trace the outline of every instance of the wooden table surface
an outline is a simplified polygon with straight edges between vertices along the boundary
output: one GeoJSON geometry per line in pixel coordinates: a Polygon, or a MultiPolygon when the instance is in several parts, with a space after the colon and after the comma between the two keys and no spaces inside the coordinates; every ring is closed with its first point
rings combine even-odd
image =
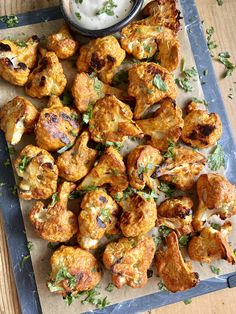
{"type": "MultiPolygon", "coordinates": [[[[200,14],[201,20],[204,20],[204,24],[206,28],[213,26],[215,30],[214,38],[218,45],[216,52],[228,51],[232,55],[232,59],[236,64],[236,0],[224,0],[223,6],[218,6],[217,0],[195,0],[200,14]]],[[[166,314],[180,313],[183,314],[222,314],[231,314],[235,313],[236,288],[232,289],[227,289],[192,299],[192,304],[186,305],[182,302],[156,310],[152,310],[151,313],[166,314]]],[[[13,314],[20,313],[19,305],[7,249],[3,226],[0,215],[0,314],[13,314]]],[[[224,69],[223,65],[214,60],[214,65],[226,108],[227,109],[234,135],[236,135],[236,104],[234,99],[230,99],[228,96],[231,92],[236,100],[236,70],[233,76],[223,79],[221,78],[224,69]]],[[[51,6],[57,5],[59,0],[0,0],[0,16],[5,15],[16,14],[51,6]]]]}

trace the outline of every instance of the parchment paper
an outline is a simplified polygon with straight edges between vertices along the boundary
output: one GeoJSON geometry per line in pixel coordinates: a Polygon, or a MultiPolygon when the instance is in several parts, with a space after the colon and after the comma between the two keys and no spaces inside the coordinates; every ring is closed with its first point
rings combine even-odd
{"type": "MultiPolygon", "coordinates": [[[[60,296],[49,292],[46,286],[46,282],[50,268],[49,260],[52,252],[47,246],[47,242],[37,236],[29,222],[28,214],[33,202],[20,201],[20,202],[22,211],[28,240],[33,242],[33,249],[31,252],[31,256],[39,295],[43,313],[58,314],[71,314],[85,312],[95,308],[91,305],[82,305],[79,300],[75,300],[69,308],[60,296]]],[[[157,285],[159,280],[154,269],[154,276],[148,280],[148,284],[143,289],[133,289],[126,286],[119,290],[115,288],[111,294],[103,289],[111,282],[110,273],[105,270],[102,282],[99,285],[98,291],[101,292],[101,296],[107,296],[108,301],[112,304],[154,293],[159,290],[157,285]]],[[[49,22],[42,21],[42,23],[0,31],[0,38],[24,39],[36,33],[39,37],[46,36],[59,28],[63,24],[63,19],[49,22]]],[[[45,100],[38,101],[25,95],[24,88],[13,86],[6,82],[0,79],[0,106],[1,106],[19,94],[31,100],[34,105],[41,107],[45,105],[45,100]]],[[[195,64],[185,27],[183,26],[179,34],[179,38],[181,46],[182,56],[186,61],[186,69],[196,65],[195,64]]],[[[187,93],[179,89],[179,94],[177,100],[177,104],[183,108],[188,100],[190,100],[192,97],[203,98],[203,95],[200,82],[198,78],[192,84],[194,87],[193,92],[187,93]]],[[[207,264],[201,266],[199,263],[193,262],[193,269],[199,273],[201,280],[213,277],[214,275],[207,264]]],[[[220,274],[225,274],[235,271],[235,266],[233,267],[225,261],[214,262],[214,266],[219,267],[221,271],[220,274]]],[[[75,71],[69,62],[63,62],[69,82],[69,87],[75,71]]],[[[22,141],[16,148],[18,154],[25,145],[30,143],[34,143],[33,137],[29,136],[24,136],[22,141]]],[[[230,237],[231,246],[236,248],[236,229],[235,227],[230,237]]],[[[206,167],[201,173],[210,171],[206,167]]],[[[179,75],[179,71],[176,71],[175,75],[179,75]]],[[[236,221],[234,218],[234,227],[236,221]]]]}

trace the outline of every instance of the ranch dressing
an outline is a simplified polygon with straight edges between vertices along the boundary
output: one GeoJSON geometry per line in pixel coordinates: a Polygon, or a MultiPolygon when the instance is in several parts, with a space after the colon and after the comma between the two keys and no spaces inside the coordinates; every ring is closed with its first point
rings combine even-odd
{"type": "Polygon", "coordinates": [[[111,26],[117,23],[122,20],[128,15],[132,8],[135,0],[70,0],[70,9],[74,20],[82,27],[86,29],[93,30],[97,30],[106,28],[111,26]]]}

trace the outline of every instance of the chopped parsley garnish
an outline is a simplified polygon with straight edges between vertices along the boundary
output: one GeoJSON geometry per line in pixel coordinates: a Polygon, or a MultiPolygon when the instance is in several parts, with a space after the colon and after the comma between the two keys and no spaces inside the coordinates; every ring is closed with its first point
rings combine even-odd
{"type": "Polygon", "coordinates": [[[81,14],[79,12],[75,12],[75,14],[78,20],[81,20],[81,14]]]}
{"type": "Polygon", "coordinates": [[[218,5],[221,6],[224,4],[224,0],[217,0],[218,5]]]}
{"type": "Polygon", "coordinates": [[[156,246],[157,249],[163,242],[162,238],[163,237],[152,234],[152,237],[154,242],[156,246]]]}
{"type": "Polygon", "coordinates": [[[190,92],[194,89],[193,88],[191,84],[188,79],[184,78],[185,79],[177,78],[175,80],[176,84],[186,92],[190,92]]]}
{"type": "Polygon", "coordinates": [[[169,186],[171,185],[166,184],[168,183],[162,182],[161,181],[160,188],[159,187],[160,191],[164,193],[167,197],[171,197],[175,191],[174,189],[169,186]]]}
{"type": "Polygon", "coordinates": [[[220,268],[218,268],[212,265],[210,265],[210,268],[212,272],[213,273],[217,275],[221,274],[220,273],[220,268]]]}
{"type": "Polygon", "coordinates": [[[225,168],[225,158],[224,151],[221,145],[218,144],[214,149],[212,153],[208,156],[208,165],[211,170],[215,171],[223,167],[225,168]]]}
{"type": "Polygon", "coordinates": [[[212,50],[218,47],[218,46],[215,41],[211,40],[214,33],[214,29],[215,28],[211,27],[207,29],[206,28],[207,40],[207,44],[208,48],[211,53],[211,56],[213,56],[212,50]]]}
{"type": "Polygon", "coordinates": [[[113,291],[114,287],[115,287],[113,283],[109,283],[107,287],[105,289],[106,291],[111,292],[113,291]]]}
{"type": "Polygon", "coordinates": [[[20,262],[20,268],[22,269],[27,261],[30,257],[30,255],[26,255],[28,256],[23,256],[20,262]]]}
{"type": "Polygon", "coordinates": [[[12,155],[16,154],[16,150],[13,146],[9,146],[8,149],[9,154],[12,155]]]}
{"type": "Polygon", "coordinates": [[[71,106],[73,103],[73,99],[69,91],[65,91],[63,94],[63,97],[61,99],[62,103],[66,106],[71,106]]]}
{"type": "Polygon", "coordinates": [[[15,42],[17,46],[22,47],[27,47],[27,43],[25,41],[21,40],[16,40],[15,42]]]}
{"type": "Polygon", "coordinates": [[[6,167],[10,166],[11,162],[10,164],[10,159],[9,158],[7,159],[3,162],[4,167],[6,167]]]}
{"type": "Polygon", "coordinates": [[[92,185],[90,186],[88,186],[82,189],[82,192],[85,193],[87,192],[96,190],[97,187],[92,185]]]}
{"type": "Polygon", "coordinates": [[[159,289],[159,290],[164,291],[168,291],[168,290],[165,286],[162,280],[160,280],[157,285],[159,289]]]}
{"type": "Polygon", "coordinates": [[[227,52],[222,52],[218,54],[218,58],[217,60],[221,62],[221,63],[225,65],[225,70],[226,70],[223,76],[225,77],[230,76],[232,76],[232,74],[236,67],[236,65],[232,63],[229,59],[230,59],[230,54],[227,52]]]}
{"type": "Polygon", "coordinates": [[[192,299],[187,299],[183,301],[185,305],[187,305],[191,303],[192,303],[192,299]]]}
{"type": "Polygon", "coordinates": [[[221,228],[220,224],[215,223],[211,223],[210,225],[213,229],[218,230],[220,230],[220,226],[221,228]]]}
{"type": "Polygon", "coordinates": [[[8,16],[0,17],[0,21],[6,24],[8,28],[15,27],[19,22],[19,20],[17,16],[11,15],[12,16],[8,16]]]}
{"type": "Polygon", "coordinates": [[[188,235],[184,235],[180,237],[179,240],[179,245],[182,247],[186,246],[188,242],[189,238],[189,236],[188,235]]]}
{"type": "Polygon", "coordinates": [[[59,200],[58,192],[57,192],[53,194],[51,198],[52,199],[50,205],[48,206],[52,207],[55,206],[55,205],[59,200]]]}
{"type": "Polygon", "coordinates": [[[187,69],[186,70],[184,65],[183,67],[183,63],[182,61],[181,70],[181,74],[182,78],[176,78],[175,80],[176,84],[186,92],[190,92],[194,89],[193,88],[191,84],[191,80],[198,75],[197,71],[194,67],[187,69]]]}
{"type": "Polygon", "coordinates": [[[70,199],[76,199],[80,197],[81,195],[81,191],[74,191],[70,193],[69,198],[70,199]]]}
{"type": "Polygon", "coordinates": [[[96,15],[100,15],[105,13],[106,14],[110,16],[114,16],[115,12],[114,14],[114,8],[118,7],[117,6],[114,2],[113,0],[109,0],[107,1],[106,1],[101,9],[97,11],[96,15]]]}
{"type": "Polygon", "coordinates": [[[172,141],[168,139],[168,147],[167,151],[164,155],[164,158],[173,158],[174,156],[174,151],[175,143],[172,141]]]}
{"type": "Polygon", "coordinates": [[[19,166],[18,166],[21,171],[24,171],[27,166],[29,163],[31,158],[24,155],[22,157],[21,155],[21,160],[19,164],[19,166]]]}
{"type": "Polygon", "coordinates": [[[208,102],[207,101],[203,99],[199,99],[195,97],[193,97],[192,100],[193,102],[203,104],[206,106],[208,106],[208,102]]]}
{"type": "Polygon", "coordinates": [[[108,208],[102,208],[99,217],[103,222],[108,222],[110,218],[110,209],[108,208]]]}
{"type": "Polygon", "coordinates": [[[165,238],[165,237],[173,230],[167,227],[168,226],[161,225],[158,229],[158,233],[159,231],[160,236],[165,238]]]}
{"type": "Polygon", "coordinates": [[[88,124],[90,119],[91,119],[93,111],[93,105],[91,102],[88,106],[87,111],[83,114],[83,118],[82,116],[83,123],[88,124]]]}
{"type": "Polygon", "coordinates": [[[149,53],[152,51],[152,47],[146,44],[143,44],[144,50],[149,53]]]}
{"type": "Polygon", "coordinates": [[[55,279],[47,284],[48,288],[51,292],[57,291],[64,290],[63,287],[60,287],[59,283],[64,280],[67,279],[68,285],[72,289],[76,287],[77,281],[76,276],[69,273],[66,267],[62,267],[57,273],[55,279]]]}
{"type": "Polygon", "coordinates": [[[32,251],[33,247],[33,243],[30,241],[27,242],[27,247],[29,251],[32,251]]]}
{"type": "Polygon", "coordinates": [[[75,3],[78,4],[78,3],[81,4],[83,3],[83,0],[75,0],[75,3]]]}
{"type": "Polygon", "coordinates": [[[103,85],[103,84],[97,77],[93,77],[94,83],[94,88],[98,95],[100,95],[102,91],[103,85]]]}
{"type": "Polygon", "coordinates": [[[73,145],[71,142],[69,143],[63,147],[61,148],[57,151],[58,154],[62,154],[63,153],[73,146],[73,145]]]}
{"type": "Polygon", "coordinates": [[[192,68],[186,69],[183,71],[182,72],[183,75],[187,78],[192,78],[198,75],[198,74],[197,70],[193,67],[192,68]]]}
{"type": "Polygon", "coordinates": [[[107,141],[105,144],[106,147],[112,146],[118,150],[121,150],[123,147],[123,143],[117,142],[115,142],[107,141]]]}
{"type": "Polygon", "coordinates": [[[158,198],[158,194],[155,194],[157,193],[153,190],[149,191],[151,192],[142,191],[142,192],[137,191],[137,195],[138,194],[142,196],[148,201],[149,201],[153,198],[155,200],[159,199],[158,198]]]}
{"type": "Polygon", "coordinates": [[[167,92],[167,86],[166,84],[162,79],[160,75],[161,74],[156,74],[153,79],[153,85],[159,89],[160,90],[165,92],[166,90],[167,92]]]}

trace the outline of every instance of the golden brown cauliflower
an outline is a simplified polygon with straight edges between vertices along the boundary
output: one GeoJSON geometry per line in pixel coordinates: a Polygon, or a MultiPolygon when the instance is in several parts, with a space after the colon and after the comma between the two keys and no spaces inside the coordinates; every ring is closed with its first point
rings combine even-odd
{"type": "Polygon", "coordinates": [[[145,135],[151,136],[149,143],[153,146],[162,151],[167,149],[170,141],[177,142],[181,134],[182,129],[184,124],[182,117],[182,111],[180,107],[176,105],[175,101],[169,98],[164,98],[160,103],[160,107],[155,112],[153,117],[151,118],[140,120],[136,120],[137,125],[141,128],[145,135]]]}
{"type": "Polygon", "coordinates": [[[80,49],[80,54],[77,60],[77,68],[79,72],[88,72],[95,71],[98,75],[101,80],[105,83],[111,83],[115,72],[125,58],[125,52],[120,46],[119,42],[115,37],[110,35],[105,37],[99,38],[92,40],[87,44],[82,46],[80,49]]]}
{"type": "Polygon", "coordinates": [[[199,200],[199,204],[193,219],[193,226],[196,231],[200,231],[203,227],[205,222],[213,215],[219,215],[221,219],[225,219],[230,217],[236,214],[236,187],[227,180],[227,179],[220,175],[215,173],[211,173],[207,174],[204,174],[200,176],[197,182],[197,192],[199,200]]]}
{"type": "Polygon", "coordinates": [[[46,207],[41,201],[35,203],[32,208],[29,215],[30,221],[34,228],[37,233],[44,239],[50,242],[64,242],[70,240],[74,234],[78,231],[77,218],[75,214],[71,211],[67,210],[67,206],[68,198],[71,192],[75,189],[76,185],[72,183],[67,182],[63,182],[60,186],[57,193],[53,194],[52,200],[51,204],[46,207]]]}
{"type": "Polygon", "coordinates": [[[90,139],[90,135],[88,131],[84,131],[79,137],[71,149],[63,153],[57,158],[56,162],[59,172],[59,176],[60,176],[69,181],[75,182],[86,176],[93,166],[94,163],[98,154],[98,151],[88,147],[88,142],[90,139]]]}
{"type": "Polygon", "coordinates": [[[183,146],[181,147],[173,147],[173,157],[169,157],[161,166],[156,169],[156,173],[151,177],[155,178],[159,178],[164,181],[169,182],[174,185],[179,189],[185,191],[191,189],[194,183],[195,177],[199,174],[203,167],[206,161],[206,157],[203,155],[193,150],[183,146]]]}
{"type": "Polygon", "coordinates": [[[20,191],[19,196],[23,199],[29,200],[34,199],[46,199],[50,197],[56,191],[57,187],[58,171],[57,167],[54,163],[54,158],[45,150],[35,146],[31,145],[27,145],[21,152],[15,161],[14,166],[18,176],[22,178],[21,182],[19,184],[20,191]]]}
{"type": "Polygon", "coordinates": [[[220,118],[218,114],[214,113],[208,113],[207,110],[199,109],[195,109],[193,103],[190,103],[188,109],[188,113],[184,119],[184,125],[181,136],[182,140],[187,144],[191,145],[192,147],[199,148],[204,148],[215,145],[220,138],[222,134],[222,123],[220,118]]]}
{"type": "Polygon", "coordinates": [[[136,98],[136,104],[134,112],[134,119],[140,119],[147,109],[151,106],[165,98],[168,97],[175,99],[177,95],[177,91],[173,76],[164,68],[157,64],[152,62],[148,63],[147,62],[143,62],[133,66],[128,72],[129,78],[128,94],[131,96],[136,98]]]}
{"type": "Polygon", "coordinates": [[[41,98],[46,96],[50,96],[54,95],[58,96],[61,95],[64,90],[67,83],[66,77],[65,77],[62,66],[58,59],[58,58],[54,52],[46,52],[39,62],[37,67],[30,73],[29,78],[25,87],[26,94],[32,97],[41,98]]]}
{"type": "Polygon", "coordinates": [[[31,37],[25,42],[19,41],[14,42],[10,40],[4,40],[0,41],[0,76],[7,81],[14,85],[24,86],[28,79],[30,73],[30,69],[34,68],[37,58],[37,52],[39,44],[39,38],[35,35],[31,37]]]}
{"type": "Polygon", "coordinates": [[[138,127],[134,121],[132,120],[133,116],[132,112],[129,106],[122,102],[112,95],[108,95],[103,98],[97,101],[94,107],[93,106],[92,116],[89,122],[89,130],[91,134],[92,139],[97,142],[106,143],[107,141],[116,142],[122,142],[129,136],[139,137],[142,138],[143,134],[142,130],[138,127]]]}
{"type": "Polygon", "coordinates": [[[152,237],[147,237],[142,236],[135,238],[122,238],[115,242],[111,242],[107,245],[103,255],[103,263],[107,269],[111,270],[112,274],[112,281],[117,288],[121,288],[125,284],[133,288],[140,288],[144,287],[148,280],[147,275],[147,271],[151,264],[154,256],[155,250],[155,244],[152,237]]]}
{"type": "Polygon", "coordinates": [[[119,99],[123,101],[129,100],[129,97],[126,92],[120,89],[111,86],[100,81],[96,76],[85,73],[78,73],[75,77],[72,88],[72,94],[74,98],[77,109],[82,113],[87,112],[89,104],[94,104],[98,99],[103,98],[107,94],[114,95],[119,99]]]}
{"type": "Polygon", "coordinates": [[[18,96],[13,99],[5,104],[4,106],[0,108],[0,127],[5,133],[6,140],[12,145],[19,143],[22,137],[25,132],[32,132],[38,117],[39,113],[32,103],[28,100],[23,97],[18,96]]]}
{"type": "Polygon", "coordinates": [[[133,188],[140,190],[144,189],[146,185],[151,189],[155,190],[155,182],[151,177],[155,170],[156,166],[160,164],[162,160],[162,156],[158,150],[149,145],[141,145],[136,147],[133,151],[130,152],[127,159],[127,163],[128,173],[130,184],[133,188]]]}
{"type": "Polygon", "coordinates": [[[56,53],[56,54],[59,59],[66,59],[70,57],[75,53],[79,46],[79,42],[75,40],[71,34],[69,27],[65,24],[57,31],[59,32],[52,34],[48,36],[47,41],[47,49],[56,53]]]}
{"type": "Polygon", "coordinates": [[[188,253],[190,258],[197,261],[201,262],[210,263],[216,260],[225,259],[230,263],[235,264],[235,255],[230,245],[227,240],[227,236],[232,230],[232,226],[231,222],[226,222],[220,229],[219,231],[214,229],[211,227],[206,227],[201,230],[200,234],[195,236],[189,241],[188,246],[188,253]]]}
{"type": "Polygon", "coordinates": [[[49,108],[44,108],[41,112],[35,129],[36,141],[38,146],[45,149],[49,151],[56,151],[66,146],[72,146],[75,141],[78,134],[81,128],[80,116],[75,110],[63,105],[60,101],[58,97],[52,96],[49,102],[49,108]]]}
{"type": "Polygon", "coordinates": [[[175,230],[179,237],[183,235],[189,234],[193,232],[192,221],[192,212],[193,202],[188,196],[183,196],[178,198],[168,199],[161,203],[157,209],[157,226],[163,225],[171,229],[175,230]]]}
{"type": "Polygon", "coordinates": [[[97,190],[86,193],[82,201],[81,206],[81,211],[78,218],[79,226],[79,230],[77,238],[79,244],[82,248],[87,249],[94,249],[98,247],[99,242],[105,233],[110,234],[115,234],[119,232],[118,226],[119,207],[115,202],[105,191],[101,189],[97,189],[97,190]]]}
{"type": "Polygon", "coordinates": [[[108,147],[103,154],[96,165],[88,174],[83,180],[81,184],[78,186],[78,190],[84,190],[92,186],[102,186],[106,184],[110,184],[110,193],[115,193],[120,192],[124,190],[128,187],[128,181],[126,173],[126,168],[121,155],[119,153],[114,147],[108,147]]]}
{"type": "Polygon", "coordinates": [[[161,249],[157,250],[155,262],[157,271],[161,278],[165,286],[169,291],[174,292],[187,290],[192,288],[196,286],[199,281],[199,274],[192,271],[191,263],[186,263],[183,258],[180,251],[179,247],[178,238],[175,232],[173,231],[166,236],[166,241],[167,249],[163,250],[161,249]]]}
{"type": "Polygon", "coordinates": [[[77,247],[66,246],[62,245],[60,248],[55,251],[51,257],[50,263],[52,269],[49,280],[47,283],[48,288],[51,292],[63,295],[64,296],[71,295],[75,296],[80,292],[93,289],[100,282],[102,275],[99,266],[98,262],[94,256],[87,251],[77,247]]]}
{"type": "Polygon", "coordinates": [[[157,209],[155,201],[152,197],[146,198],[144,192],[138,192],[138,194],[132,194],[126,198],[124,197],[119,203],[123,210],[120,220],[120,228],[125,237],[134,237],[145,234],[151,230],[155,225],[157,217],[157,209]]]}

